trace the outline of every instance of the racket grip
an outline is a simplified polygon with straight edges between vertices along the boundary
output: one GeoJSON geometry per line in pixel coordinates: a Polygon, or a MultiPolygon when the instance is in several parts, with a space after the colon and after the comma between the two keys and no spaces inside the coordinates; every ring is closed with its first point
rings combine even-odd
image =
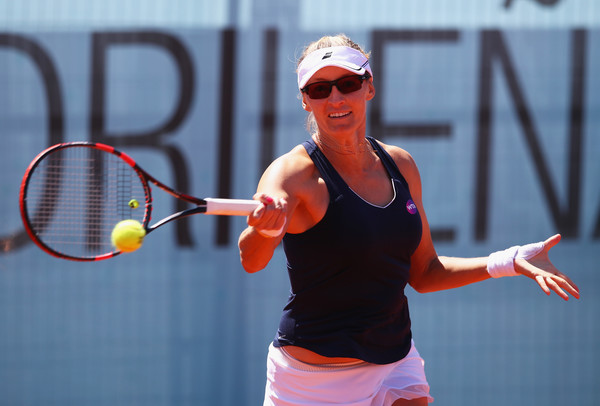
{"type": "Polygon", "coordinates": [[[254,200],[231,199],[213,198],[205,198],[206,204],[206,212],[203,214],[215,215],[246,216],[252,213],[258,206],[262,204],[261,202],[254,200]]]}

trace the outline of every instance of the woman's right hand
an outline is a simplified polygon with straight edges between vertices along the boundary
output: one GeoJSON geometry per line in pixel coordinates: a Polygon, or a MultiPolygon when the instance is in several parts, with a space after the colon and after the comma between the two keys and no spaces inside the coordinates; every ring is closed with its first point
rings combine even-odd
{"type": "Polygon", "coordinates": [[[247,224],[253,228],[262,236],[268,238],[275,238],[280,236],[284,231],[287,221],[287,201],[283,198],[276,198],[263,193],[256,193],[253,198],[263,203],[248,216],[247,224]]]}

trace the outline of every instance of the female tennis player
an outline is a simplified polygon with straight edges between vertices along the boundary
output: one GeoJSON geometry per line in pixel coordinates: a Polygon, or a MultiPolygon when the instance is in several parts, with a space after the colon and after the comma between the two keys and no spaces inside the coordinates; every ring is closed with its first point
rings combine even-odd
{"type": "Polygon", "coordinates": [[[410,154],[399,147],[386,145],[365,135],[367,104],[376,95],[368,56],[359,46],[344,35],[322,38],[308,46],[299,61],[297,73],[303,108],[309,113],[310,139],[274,161],[262,175],[255,198],[263,203],[248,218],[248,227],[240,234],[239,245],[242,265],[249,273],[261,270],[268,264],[277,245],[283,240],[292,292],[283,312],[276,336],[269,348],[264,405],[316,405],[333,404],[358,406],[425,405],[433,401],[424,370],[424,362],[413,343],[407,299],[403,291],[407,283],[420,293],[455,288],[494,277],[524,275],[536,281],[548,295],[552,290],[566,301],[571,296],[580,297],[577,286],[550,263],[547,252],[561,240],[559,234],[539,243],[513,247],[482,258],[454,258],[437,256],[422,202],[419,170],[410,154]]]}

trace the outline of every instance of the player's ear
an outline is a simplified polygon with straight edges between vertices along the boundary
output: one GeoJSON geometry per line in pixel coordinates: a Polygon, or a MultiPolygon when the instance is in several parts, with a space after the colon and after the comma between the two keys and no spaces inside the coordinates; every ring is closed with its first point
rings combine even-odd
{"type": "Polygon", "coordinates": [[[305,93],[302,93],[302,98],[301,103],[302,101],[302,107],[305,111],[310,112],[312,111],[312,109],[308,103],[306,101],[306,97],[307,97],[305,93]]]}
{"type": "Polygon", "coordinates": [[[372,100],[374,97],[376,92],[374,86],[372,77],[367,80],[367,87],[368,85],[367,93],[366,98],[367,96],[367,100],[372,100]]]}

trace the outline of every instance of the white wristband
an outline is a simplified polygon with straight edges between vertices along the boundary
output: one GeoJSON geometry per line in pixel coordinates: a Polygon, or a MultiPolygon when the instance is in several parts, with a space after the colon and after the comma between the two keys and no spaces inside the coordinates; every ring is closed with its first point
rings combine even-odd
{"type": "Polygon", "coordinates": [[[492,253],[488,256],[487,270],[492,278],[497,278],[509,276],[517,276],[518,274],[514,268],[514,260],[518,258],[521,259],[530,259],[539,254],[544,248],[544,242],[539,242],[520,246],[514,246],[505,250],[492,253]]]}
{"type": "Polygon", "coordinates": [[[497,278],[509,276],[518,276],[514,269],[514,260],[520,246],[514,246],[505,250],[495,252],[489,255],[487,265],[487,271],[492,278],[497,278]]]}

